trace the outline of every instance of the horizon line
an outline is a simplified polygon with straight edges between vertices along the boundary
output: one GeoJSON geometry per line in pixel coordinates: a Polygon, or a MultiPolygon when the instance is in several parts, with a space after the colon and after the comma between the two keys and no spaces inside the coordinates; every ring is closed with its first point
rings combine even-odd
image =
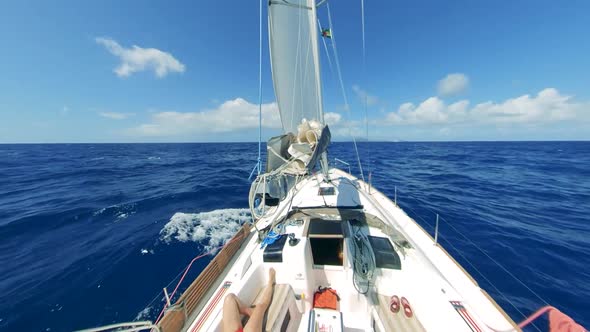
{"type": "MultiPolygon", "coordinates": [[[[246,144],[258,143],[258,141],[177,141],[165,142],[149,141],[147,142],[0,142],[0,145],[28,145],[75,144],[241,144],[239,143],[246,144]]],[[[445,141],[421,140],[414,140],[410,141],[406,140],[356,140],[357,143],[482,143],[505,142],[585,142],[590,142],[590,139],[575,139],[571,140],[565,139],[547,139],[545,140],[449,140],[445,141]]],[[[353,143],[353,140],[345,141],[338,140],[331,143],[353,143]]]]}

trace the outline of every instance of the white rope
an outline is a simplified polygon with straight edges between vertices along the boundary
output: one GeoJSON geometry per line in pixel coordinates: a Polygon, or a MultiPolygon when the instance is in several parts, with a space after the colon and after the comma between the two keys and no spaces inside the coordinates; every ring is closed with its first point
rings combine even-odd
{"type": "MultiPolygon", "coordinates": [[[[260,175],[252,182],[249,193],[248,199],[252,217],[253,217],[254,223],[265,215],[267,211],[266,208],[266,201],[267,179],[286,174],[295,175],[296,179],[293,189],[299,182],[301,174],[285,173],[296,161],[296,157],[292,157],[286,160],[280,156],[278,157],[284,161],[284,163],[276,169],[260,175]],[[255,205],[256,201],[256,194],[260,192],[259,189],[262,184],[263,186],[262,195],[260,203],[258,207],[262,211],[259,215],[255,205]]],[[[268,150],[278,156],[272,148],[268,150]]]]}
{"type": "MultiPolygon", "coordinates": [[[[337,72],[341,90],[345,104],[346,109],[350,120],[351,118],[351,114],[347,96],[345,90],[343,81],[341,71],[337,50],[335,36],[333,29],[332,20],[331,16],[329,2],[326,5],[328,15],[329,27],[331,34],[332,44],[337,72]]],[[[355,151],[360,172],[361,177],[363,181],[365,181],[364,174],[361,163],[357,145],[356,140],[352,132],[351,126],[349,121],[348,126],[349,132],[352,138],[355,151]]]]}
{"type": "Polygon", "coordinates": [[[358,293],[362,294],[366,294],[369,290],[376,266],[375,257],[367,236],[361,231],[361,227],[352,225],[348,222],[348,226],[350,234],[350,241],[353,244],[350,246],[353,269],[353,284],[358,293]]]}

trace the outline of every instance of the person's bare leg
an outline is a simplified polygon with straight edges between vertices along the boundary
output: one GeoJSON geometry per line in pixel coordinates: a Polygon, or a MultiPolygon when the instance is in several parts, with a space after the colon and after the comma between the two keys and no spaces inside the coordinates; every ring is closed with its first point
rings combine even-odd
{"type": "Polygon", "coordinates": [[[226,296],[224,301],[222,321],[223,325],[223,332],[235,332],[241,328],[242,328],[242,324],[241,315],[245,315],[250,316],[253,310],[243,305],[239,299],[235,294],[231,293],[226,296]]]}
{"type": "Polygon", "coordinates": [[[269,271],[269,281],[262,292],[261,296],[252,312],[248,321],[244,328],[244,332],[258,332],[262,331],[263,327],[262,325],[263,323],[265,313],[269,306],[271,302],[274,289],[276,271],[272,268],[269,271]]]}

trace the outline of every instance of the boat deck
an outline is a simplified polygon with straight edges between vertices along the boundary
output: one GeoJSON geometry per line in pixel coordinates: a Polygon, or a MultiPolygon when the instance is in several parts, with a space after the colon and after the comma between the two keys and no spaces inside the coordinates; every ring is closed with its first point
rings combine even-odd
{"type": "MultiPolygon", "coordinates": [[[[187,313],[182,329],[188,331],[221,331],[222,307],[224,296],[234,292],[244,303],[253,303],[260,290],[266,284],[268,271],[272,266],[276,271],[276,288],[273,303],[268,311],[267,331],[322,331],[322,325],[328,331],[389,331],[396,330],[419,331],[462,331],[515,330],[513,322],[459,265],[418,225],[384,195],[348,174],[332,168],[329,176],[331,181],[325,182],[321,173],[300,182],[291,194],[256,224],[259,230],[271,225],[281,236],[273,243],[262,248],[255,228],[220,273],[193,313],[187,313]],[[340,299],[337,310],[314,310],[313,296],[318,287],[330,287],[338,292],[340,299]],[[360,262],[371,262],[371,255],[374,262],[373,273],[368,283],[356,282],[355,269],[360,262]],[[402,302],[398,311],[390,307],[394,295],[402,302]],[[331,323],[321,322],[322,318],[334,316],[331,323]],[[319,190],[331,186],[335,190],[319,190]],[[358,249],[363,242],[366,249],[358,249]],[[296,241],[288,241],[289,235],[296,241]]],[[[167,332],[173,329],[162,329],[167,332]]]]}

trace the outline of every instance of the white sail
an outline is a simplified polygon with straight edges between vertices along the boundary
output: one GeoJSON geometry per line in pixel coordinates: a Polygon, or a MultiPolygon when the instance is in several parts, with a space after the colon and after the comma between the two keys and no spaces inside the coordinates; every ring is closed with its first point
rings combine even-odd
{"type": "Polygon", "coordinates": [[[284,131],[297,134],[297,127],[303,119],[318,121],[323,124],[322,100],[318,48],[318,36],[315,0],[269,0],[269,37],[271,64],[275,94],[277,99],[284,131]]]}

